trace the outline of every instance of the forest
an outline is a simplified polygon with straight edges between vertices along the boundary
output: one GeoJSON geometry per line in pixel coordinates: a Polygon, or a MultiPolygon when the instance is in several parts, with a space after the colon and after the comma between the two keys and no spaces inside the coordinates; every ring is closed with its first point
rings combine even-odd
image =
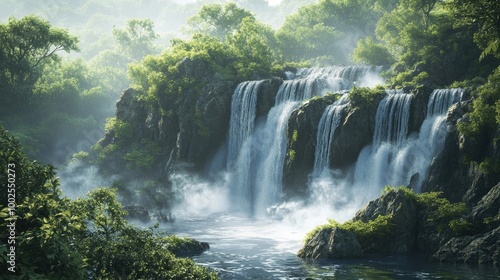
{"type": "MultiPolygon", "coordinates": [[[[173,172],[180,170],[205,178],[210,177],[206,167],[227,135],[230,120],[215,113],[231,110],[221,105],[227,103],[237,85],[246,81],[266,80],[287,79],[286,74],[296,69],[337,65],[379,65],[385,84],[372,91],[356,87],[349,93],[352,103],[364,108],[374,103],[382,88],[397,90],[419,90],[427,88],[466,88],[472,97],[466,117],[457,123],[458,134],[472,142],[496,147],[500,128],[500,2],[491,0],[384,0],[293,0],[270,6],[266,1],[194,1],[182,4],[171,0],[138,1],[116,0],[106,2],[93,0],[37,2],[6,0],[0,2],[0,157],[2,163],[0,205],[0,223],[3,228],[15,223],[14,229],[0,238],[1,274],[10,279],[219,279],[215,270],[202,266],[176,252],[195,240],[176,237],[158,229],[159,223],[147,228],[138,228],[126,220],[125,204],[148,206],[161,217],[176,203],[173,172]],[[109,185],[97,186],[84,197],[68,198],[62,193],[58,172],[74,164],[85,167],[94,166],[109,185]],[[215,96],[219,90],[226,92],[224,97],[215,96]],[[166,158],[180,164],[175,166],[166,158]]],[[[493,152],[479,152],[471,148],[460,160],[494,177],[500,173],[500,158],[493,152]]],[[[478,227],[491,229],[500,222],[498,213],[478,227]]],[[[444,206],[461,208],[457,217],[466,212],[464,205],[440,201],[444,206]]],[[[286,154],[288,162],[296,159],[295,150],[286,154]]],[[[292,130],[291,142],[297,142],[297,130],[292,130]]],[[[310,102],[324,102],[313,97],[310,102]]]]}

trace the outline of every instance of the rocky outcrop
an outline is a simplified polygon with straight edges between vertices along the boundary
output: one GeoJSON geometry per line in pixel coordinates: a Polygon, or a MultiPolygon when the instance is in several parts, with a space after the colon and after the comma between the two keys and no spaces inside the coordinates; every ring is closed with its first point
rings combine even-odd
{"type": "Polygon", "coordinates": [[[318,231],[298,253],[298,256],[302,258],[323,259],[333,259],[354,258],[362,257],[362,248],[352,232],[336,227],[333,228],[325,228],[318,231]]]}
{"type": "Polygon", "coordinates": [[[355,163],[361,151],[364,147],[372,142],[372,140],[375,124],[375,118],[378,105],[385,95],[376,95],[372,103],[362,107],[349,105],[345,118],[335,133],[330,151],[331,167],[336,168],[345,168],[350,166],[355,163]]]}
{"type": "Polygon", "coordinates": [[[374,220],[381,215],[383,216],[392,215],[392,221],[396,226],[390,235],[376,239],[374,242],[365,245],[363,252],[382,253],[407,253],[415,250],[417,235],[417,221],[418,209],[416,201],[412,198],[407,196],[403,190],[396,190],[388,193],[377,199],[372,201],[363,209],[357,212],[352,221],[361,221],[366,223],[374,220]]]}
{"type": "Polygon", "coordinates": [[[286,132],[287,138],[287,152],[285,162],[283,179],[284,191],[289,198],[295,196],[304,197],[307,191],[306,187],[308,181],[308,177],[312,170],[314,165],[314,158],[318,129],[318,125],[322,115],[326,107],[335,101],[334,97],[331,96],[323,98],[314,98],[304,103],[301,107],[294,111],[289,119],[286,132]]]}
{"type": "Polygon", "coordinates": [[[182,238],[171,236],[166,238],[167,247],[175,256],[180,257],[191,257],[202,253],[210,249],[210,245],[206,242],[202,242],[189,238],[182,238]]]}
{"type": "Polygon", "coordinates": [[[495,159],[500,158],[500,128],[492,129],[481,129],[478,136],[473,139],[465,135],[461,135],[457,129],[457,124],[461,122],[467,121],[467,113],[469,110],[470,102],[462,102],[452,106],[447,113],[447,118],[448,128],[444,148],[435,158],[431,164],[421,191],[441,191],[446,198],[453,202],[464,201],[470,206],[475,206],[488,191],[500,181],[500,174],[497,172],[491,172],[483,170],[476,163],[469,163],[470,160],[480,162],[488,158],[495,159]]]}
{"type": "Polygon", "coordinates": [[[257,122],[260,119],[266,119],[267,115],[270,110],[275,104],[276,96],[280,87],[283,83],[283,80],[280,78],[272,78],[264,81],[259,88],[257,93],[256,116],[257,122]]]}
{"type": "Polygon", "coordinates": [[[500,264],[500,227],[499,227],[487,233],[462,237],[453,238],[440,247],[439,251],[433,255],[433,259],[441,262],[456,263],[467,263],[482,264],[487,263],[500,264]]]}
{"type": "Polygon", "coordinates": [[[422,86],[409,92],[414,95],[410,107],[410,116],[409,120],[410,120],[408,131],[409,134],[414,133],[419,131],[422,124],[427,114],[427,106],[430,95],[434,90],[426,86],[422,86]]]}
{"type": "MultiPolygon", "coordinates": [[[[363,253],[372,253],[383,254],[421,252],[427,253],[433,260],[443,262],[476,264],[481,263],[491,263],[500,264],[500,182],[488,192],[470,212],[458,219],[445,218],[436,216],[436,211],[449,211],[458,205],[451,205],[445,210],[436,206],[432,200],[419,198],[407,190],[400,189],[392,190],[377,199],[372,201],[363,209],[358,212],[350,223],[362,222],[366,224],[372,223],[380,216],[390,216],[390,221],[394,226],[389,230],[380,231],[376,234],[370,233],[365,229],[352,230],[360,244],[363,253]],[[451,221],[462,221],[464,226],[451,228],[451,221]]],[[[329,225],[318,230],[299,252],[299,256],[305,258],[334,258],[330,249],[333,243],[331,234],[333,226],[329,225]]],[[[350,228],[345,225],[336,225],[335,227],[350,228]]],[[[353,241],[347,240],[346,246],[350,246],[353,241]]],[[[375,223],[370,226],[377,227],[382,226],[375,223]]]]}

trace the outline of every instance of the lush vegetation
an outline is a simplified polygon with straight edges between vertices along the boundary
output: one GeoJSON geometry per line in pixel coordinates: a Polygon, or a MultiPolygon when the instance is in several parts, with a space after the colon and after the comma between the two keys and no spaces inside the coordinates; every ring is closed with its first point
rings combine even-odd
{"type": "MultiPolygon", "coordinates": [[[[457,235],[466,233],[473,228],[473,224],[464,218],[469,210],[464,203],[451,203],[448,199],[441,197],[441,192],[430,192],[418,194],[406,187],[393,188],[386,186],[382,194],[383,196],[395,191],[403,191],[404,195],[407,200],[416,202],[418,206],[418,213],[423,216],[425,220],[440,231],[450,230],[457,235]]],[[[366,222],[359,220],[351,220],[344,223],[339,223],[335,220],[329,219],[327,224],[318,226],[306,235],[304,242],[308,243],[321,229],[338,227],[352,232],[362,247],[364,248],[380,239],[392,235],[398,226],[395,222],[393,214],[387,215],[379,215],[373,220],[366,222]]]]}
{"type": "Polygon", "coordinates": [[[66,30],[54,27],[47,21],[35,16],[28,16],[21,19],[12,18],[5,24],[0,24],[0,85],[2,89],[0,96],[0,122],[20,139],[26,152],[31,156],[44,161],[59,165],[65,163],[69,155],[88,148],[102,136],[104,120],[114,112],[114,104],[120,91],[128,86],[126,75],[126,64],[141,58],[145,52],[153,51],[152,40],[156,36],[152,30],[152,23],[147,20],[129,20],[126,29],[114,29],[116,49],[101,52],[96,58],[89,62],[82,59],[69,59],[60,53],[78,51],[78,39],[66,30]]]}
{"type": "MultiPolygon", "coordinates": [[[[9,166],[9,169],[3,169],[0,178],[3,182],[8,182],[9,174],[15,174],[15,184],[14,191],[17,206],[9,208],[5,204],[1,206],[0,225],[5,228],[12,222],[11,218],[15,217],[15,243],[10,242],[5,235],[0,240],[1,263],[6,264],[11,260],[8,255],[11,246],[15,246],[16,262],[16,270],[9,279],[171,279],[217,279],[216,274],[194,264],[193,260],[176,258],[174,254],[184,243],[191,244],[192,240],[170,237],[164,238],[165,233],[159,232],[152,228],[142,230],[129,225],[125,219],[121,204],[117,202],[115,190],[107,188],[95,189],[84,198],[73,200],[62,197],[58,180],[55,176],[53,168],[30,160],[22,153],[19,143],[1,127],[0,130],[0,160],[3,166],[9,166]],[[10,213],[14,209],[15,216],[10,213]]],[[[2,185],[1,202],[8,201],[6,185],[2,185]]]]}
{"type": "MultiPolygon", "coordinates": [[[[79,158],[89,158],[88,153],[76,153],[93,147],[92,158],[99,166],[108,167],[119,161],[124,163],[118,171],[151,171],[169,152],[153,137],[139,137],[132,122],[112,117],[119,92],[131,85],[138,91],[139,105],[146,111],[156,108],[168,122],[185,113],[196,126],[196,134],[201,138],[213,133],[204,124],[198,111],[180,112],[181,104],[192,102],[207,93],[202,90],[214,73],[226,81],[238,82],[280,76],[288,66],[362,63],[386,66],[386,77],[392,87],[428,85],[434,87],[461,85],[473,87],[471,111],[459,124],[459,132],[485,146],[497,135],[500,122],[500,2],[492,0],[425,0],[369,0],[301,0],[285,1],[277,8],[270,8],[265,1],[212,1],[206,6],[201,1],[183,6],[160,0],[147,3],[127,0],[99,1],[91,0],[55,5],[10,0],[0,3],[0,16],[13,16],[0,24],[0,123],[19,139],[20,144],[1,129],[1,164],[15,163],[16,179],[22,187],[15,190],[18,201],[19,275],[28,278],[45,276],[50,279],[99,278],[214,278],[213,274],[187,260],[175,258],[172,253],[183,240],[173,238],[166,240],[153,229],[137,230],[126,224],[114,190],[100,189],[77,201],[62,198],[53,167],[30,161],[20,150],[41,161],[62,165],[73,152],[79,158]],[[204,72],[187,77],[182,61],[193,61],[204,66],[204,72]],[[114,137],[109,145],[95,144],[104,133],[106,119],[106,130],[113,131],[114,137]],[[170,19],[176,14],[185,22],[182,36],[173,36],[173,30],[184,25],[170,19]],[[23,16],[22,9],[37,15],[23,16]],[[294,13],[283,19],[283,11],[294,13]],[[269,17],[280,22],[263,21],[269,17]],[[108,16],[114,13],[121,17],[108,16]]],[[[419,194],[407,193],[442,231],[450,228],[458,234],[474,226],[462,216],[468,211],[464,204],[451,203],[435,193],[419,194]]],[[[136,199],[161,211],[171,194],[168,188],[159,187],[155,181],[149,181],[132,191],[118,181],[113,184],[122,196],[136,199]]],[[[342,224],[330,221],[328,227],[337,226],[353,231],[362,244],[389,233],[394,227],[391,216],[379,216],[376,220],[365,223],[353,221],[342,224]]],[[[371,105],[385,90],[356,88],[349,94],[354,106],[371,105]]],[[[488,171],[500,172],[498,159],[484,155],[468,158],[488,171]]],[[[2,227],[7,223],[8,212],[2,212],[2,227]]],[[[7,191],[1,191],[2,203],[7,200],[7,191]]],[[[498,217],[492,217],[486,223],[498,221],[498,217]]],[[[7,182],[6,170],[0,179],[7,182]]]]}

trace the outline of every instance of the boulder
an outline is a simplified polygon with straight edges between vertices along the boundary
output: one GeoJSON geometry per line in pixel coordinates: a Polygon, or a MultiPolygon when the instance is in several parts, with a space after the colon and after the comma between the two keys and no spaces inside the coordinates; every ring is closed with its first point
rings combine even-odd
{"type": "MultiPolygon", "coordinates": [[[[168,249],[177,257],[189,257],[193,256],[198,255],[210,249],[209,244],[205,242],[201,242],[190,238],[184,238],[174,237],[173,240],[174,240],[173,244],[167,244],[168,249]]],[[[166,238],[167,242],[168,242],[169,238],[166,238]]]]}
{"type": "Polygon", "coordinates": [[[395,225],[395,230],[390,234],[376,240],[370,244],[366,244],[363,249],[364,252],[385,253],[407,253],[412,251],[416,247],[417,231],[417,227],[418,207],[416,201],[411,197],[406,195],[404,191],[400,189],[396,189],[387,193],[379,198],[369,202],[367,206],[356,213],[352,221],[359,221],[366,222],[374,220],[381,215],[383,216],[392,215],[393,217],[392,221],[395,225]]]}
{"type": "Polygon", "coordinates": [[[263,82],[259,88],[257,94],[256,115],[256,119],[261,119],[266,118],[269,111],[275,104],[275,99],[278,91],[283,82],[282,78],[271,78],[273,79],[268,79],[263,82]]]}
{"type": "Polygon", "coordinates": [[[363,256],[361,247],[359,243],[352,232],[336,227],[331,228],[324,228],[318,231],[305,245],[298,253],[298,256],[302,258],[323,259],[332,259],[355,258],[363,256]]]}

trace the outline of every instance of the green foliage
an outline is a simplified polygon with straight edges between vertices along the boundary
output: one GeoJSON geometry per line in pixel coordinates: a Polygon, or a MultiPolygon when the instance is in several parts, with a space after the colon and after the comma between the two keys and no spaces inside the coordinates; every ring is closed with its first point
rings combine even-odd
{"type": "Polygon", "coordinates": [[[317,227],[307,234],[305,238],[304,243],[306,243],[310,240],[320,231],[324,229],[338,227],[344,229],[353,233],[358,241],[361,245],[363,247],[381,238],[391,235],[397,225],[393,224],[393,215],[379,215],[375,220],[371,220],[367,222],[357,221],[348,221],[344,223],[340,224],[334,220],[329,219],[327,225],[321,225],[317,227]]]}
{"type": "Polygon", "coordinates": [[[295,150],[290,150],[288,154],[289,159],[290,161],[294,161],[295,160],[296,152],[295,150]]]}
{"type": "Polygon", "coordinates": [[[34,83],[46,60],[58,60],[57,52],[62,51],[69,52],[73,50],[78,50],[77,44],[78,42],[77,38],[69,35],[67,31],[57,28],[51,27],[50,23],[35,16],[28,16],[21,19],[10,17],[7,24],[0,25],[0,55],[2,58],[1,67],[4,72],[0,73],[14,85],[19,86],[24,83],[34,83]]]}
{"type": "Polygon", "coordinates": [[[206,34],[212,37],[216,37],[222,40],[226,39],[226,36],[239,30],[245,18],[255,19],[253,15],[248,11],[239,7],[234,3],[229,3],[224,6],[217,4],[211,4],[205,5],[200,9],[196,15],[188,19],[188,28],[184,31],[188,34],[193,35],[198,33],[201,34],[206,34]]]}
{"type": "MultiPolygon", "coordinates": [[[[134,228],[123,218],[124,212],[121,204],[116,201],[116,190],[104,188],[93,190],[86,197],[75,201],[61,197],[61,192],[52,167],[44,166],[30,160],[21,152],[19,143],[0,126],[0,161],[6,166],[12,163],[10,174],[15,170],[17,187],[15,190],[17,207],[16,234],[16,273],[12,276],[22,279],[112,279],[120,278],[133,279],[217,279],[217,275],[205,268],[196,266],[192,260],[175,258],[162,232],[155,232],[154,229],[145,230],[134,228]]],[[[9,222],[7,210],[0,206],[0,226],[6,228],[9,222]]],[[[7,262],[6,245],[3,238],[0,242],[1,261],[7,262]]],[[[193,241],[179,238],[175,243],[177,247],[183,246],[183,241],[190,245],[193,241]]],[[[7,182],[8,170],[0,173],[3,182],[7,182]]],[[[7,195],[7,189],[2,189],[2,196],[7,195]]]]}
{"type": "Polygon", "coordinates": [[[385,89],[381,86],[377,86],[379,87],[373,88],[375,89],[354,87],[349,93],[349,99],[351,100],[351,104],[356,107],[363,107],[371,105],[373,105],[378,96],[384,95],[386,94],[385,89]]]}
{"type": "Polygon", "coordinates": [[[232,48],[238,59],[235,63],[236,72],[239,77],[248,77],[253,74],[256,74],[260,76],[267,76],[271,71],[273,62],[275,61],[275,55],[271,48],[274,39],[272,31],[270,28],[262,24],[250,17],[243,18],[243,20],[239,29],[235,33],[228,36],[228,40],[231,48],[232,48]]]}
{"type": "Polygon", "coordinates": [[[475,98],[472,105],[473,109],[471,113],[469,113],[469,121],[459,123],[458,127],[460,132],[470,137],[476,136],[480,133],[481,129],[488,128],[492,128],[499,124],[500,124],[500,111],[497,109],[500,98],[500,92],[497,87],[500,83],[500,68],[497,68],[493,74],[488,78],[488,82],[484,85],[478,88],[475,92],[475,98]]]}
{"type": "Polygon", "coordinates": [[[483,51],[481,55],[482,60],[487,54],[492,54],[497,57],[500,57],[500,2],[493,0],[451,0],[448,4],[456,18],[456,26],[463,26],[475,28],[474,40],[483,51]]]}
{"type": "MultiPolygon", "coordinates": [[[[500,123],[500,92],[497,87],[500,83],[500,68],[497,68],[488,79],[488,82],[473,92],[474,98],[472,105],[472,111],[465,116],[468,116],[467,120],[458,123],[458,128],[460,132],[473,141],[478,142],[482,133],[496,129],[500,123]]],[[[476,163],[478,164],[483,172],[500,172],[500,160],[486,157],[478,159],[476,163]]]]}
{"type": "Polygon", "coordinates": [[[341,225],[340,227],[352,232],[353,232],[361,246],[364,247],[382,238],[389,236],[393,233],[397,226],[393,222],[393,215],[379,215],[375,220],[371,220],[367,222],[357,221],[349,221],[341,225]]]}
{"type": "Polygon", "coordinates": [[[138,60],[149,54],[157,53],[156,45],[155,47],[154,42],[159,36],[154,32],[154,23],[149,19],[129,19],[124,29],[113,29],[113,36],[119,47],[127,56],[133,60],[138,60]]]}
{"type": "Polygon", "coordinates": [[[161,148],[155,143],[148,139],[142,138],[139,143],[135,144],[131,147],[130,151],[125,154],[122,158],[127,162],[129,170],[140,169],[146,171],[151,170],[164,153],[161,148]]]}
{"type": "Polygon", "coordinates": [[[292,137],[292,143],[293,143],[297,142],[298,136],[298,131],[296,130],[294,130],[292,137]]]}
{"type": "Polygon", "coordinates": [[[462,216],[468,212],[468,209],[465,203],[452,203],[445,198],[441,197],[442,193],[440,192],[428,192],[419,194],[416,196],[416,200],[419,206],[427,212],[428,221],[436,224],[439,231],[442,231],[451,228],[457,230],[462,230],[467,224],[462,221],[462,216]]]}
{"type": "Polygon", "coordinates": [[[372,10],[372,4],[365,1],[352,0],[348,1],[322,0],[317,3],[308,5],[300,8],[295,14],[288,16],[282,26],[276,33],[277,40],[285,60],[290,61],[294,61],[315,60],[320,57],[330,63],[348,63],[351,50],[345,43],[354,34],[362,34],[362,32],[373,32],[373,26],[380,15],[372,10]]]}
{"type": "Polygon", "coordinates": [[[495,63],[487,62],[479,64],[477,60],[480,51],[473,42],[473,30],[461,27],[456,24],[460,19],[447,9],[442,1],[431,0],[427,1],[406,0],[400,2],[394,10],[383,15],[377,23],[376,31],[377,39],[383,42],[396,61],[393,68],[395,77],[391,80],[393,84],[403,86],[415,83],[439,86],[446,86],[458,80],[469,79],[483,75],[492,69],[495,63]]]}
{"type": "Polygon", "coordinates": [[[366,37],[364,40],[362,39],[359,40],[356,47],[353,51],[352,57],[353,61],[370,65],[392,65],[394,59],[388,50],[387,47],[380,43],[375,42],[372,37],[366,37]]]}

